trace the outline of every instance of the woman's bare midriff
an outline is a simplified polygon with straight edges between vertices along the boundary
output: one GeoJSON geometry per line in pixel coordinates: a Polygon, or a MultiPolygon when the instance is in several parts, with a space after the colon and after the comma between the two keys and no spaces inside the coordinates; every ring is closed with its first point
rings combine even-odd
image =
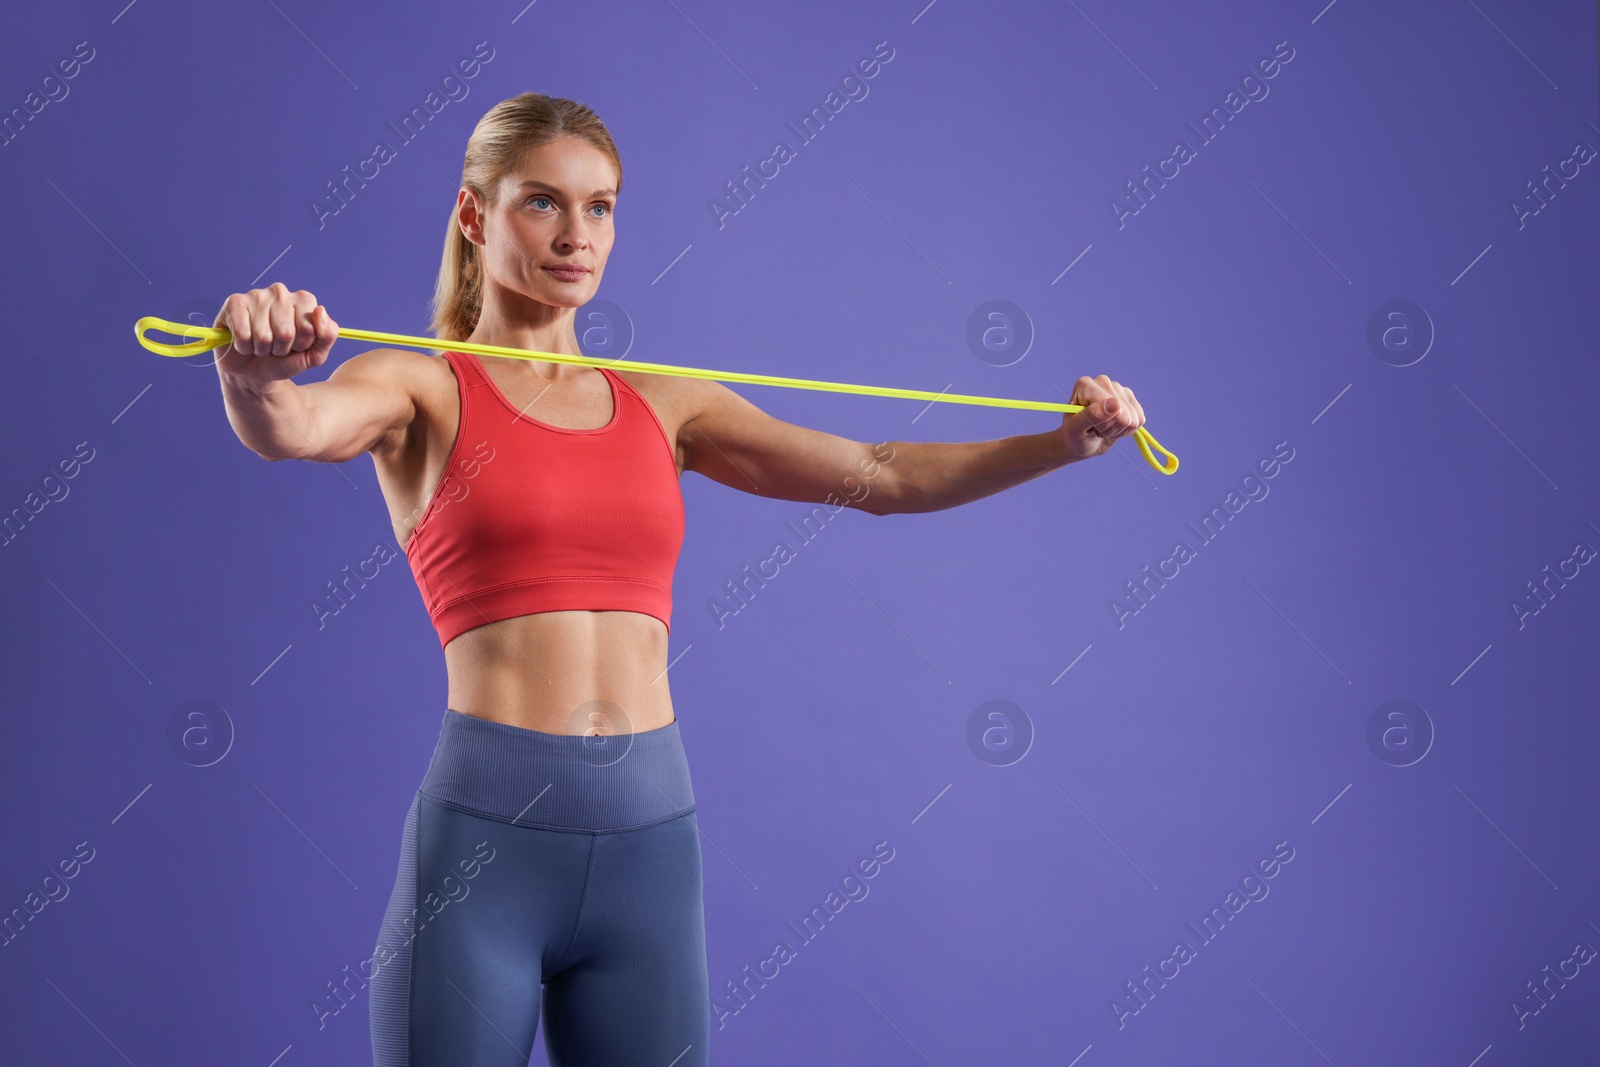
{"type": "Polygon", "coordinates": [[[559,734],[617,734],[647,731],[671,724],[674,719],[666,669],[668,640],[665,625],[653,617],[630,611],[559,611],[512,617],[465,632],[444,648],[449,684],[447,706],[456,711],[543,732],[559,734]]]}
{"type": "MultiPolygon", "coordinates": [[[[667,677],[668,632],[661,620],[636,611],[553,611],[508,618],[465,631],[444,648],[448,680],[447,707],[457,712],[551,734],[614,734],[650,731],[675,721],[667,677]]],[[[371,451],[399,545],[403,550],[440,479],[459,426],[459,400],[454,376],[444,357],[419,354],[414,362],[418,413],[414,424],[371,451]]],[[[538,394],[538,418],[553,425],[581,428],[605,425],[612,405],[609,387],[597,376],[580,384],[576,375],[549,389],[523,382],[525,395],[518,395],[515,381],[497,376],[491,360],[483,360],[486,370],[518,408],[538,394]]],[[[629,381],[651,404],[674,443],[681,420],[671,418],[670,385],[642,384],[630,375],[629,381]]],[[[682,454],[675,456],[681,476],[682,454]]]]}

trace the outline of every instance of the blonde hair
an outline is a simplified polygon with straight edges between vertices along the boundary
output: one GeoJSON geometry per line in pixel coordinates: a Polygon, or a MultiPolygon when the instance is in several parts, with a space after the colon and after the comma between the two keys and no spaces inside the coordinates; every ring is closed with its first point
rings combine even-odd
{"type": "MultiPolygon", "coordinates": [[[[518,164],[526,151],[565,135],[582,138],[610,157],[617,172],[617,191],[622,189],[621,157],[605,125],[591,109],[577,101],[529,91],[499,102],[481,117],[467,143],[460,185],[474,190],[486,208],[493,207],[500,180],[518,164]]],[[[448,341],[465,341],[474,329],[482,308],[483,279],[478,247],[463,235],[452,203],[440,269],[430,307],[433,336],[448,341]]]]}

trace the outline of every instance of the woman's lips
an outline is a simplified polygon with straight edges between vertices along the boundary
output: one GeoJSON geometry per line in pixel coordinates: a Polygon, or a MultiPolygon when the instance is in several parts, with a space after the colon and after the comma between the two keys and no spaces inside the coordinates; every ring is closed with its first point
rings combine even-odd
{"type": "Polygon", "coordinates": [[[546,266],[541,268],[558,279],[565,281],[578,281],[587,277],[590,271],[580,268],[567,268],[546,266]]]}

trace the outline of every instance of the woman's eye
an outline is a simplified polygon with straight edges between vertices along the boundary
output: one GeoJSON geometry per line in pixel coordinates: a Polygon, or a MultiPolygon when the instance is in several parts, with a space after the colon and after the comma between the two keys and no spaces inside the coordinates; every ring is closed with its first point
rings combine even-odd
{"type": "Polygon", "coordinates": [[[540,201],[542,201],[548,204],[550,202],[548,197],[542,196],[535,196],[529,199],[530,204],[540,201]]]}
{"type": "MultiPolygon", "coordinates": [[[[604,212],[609,213],[609,209],[608,205],[602,204],[597,204],[593,207],[600,209],[604,212]]],[[[603,213],[602,215],[597,217],[606,217],[603,213]]]]}

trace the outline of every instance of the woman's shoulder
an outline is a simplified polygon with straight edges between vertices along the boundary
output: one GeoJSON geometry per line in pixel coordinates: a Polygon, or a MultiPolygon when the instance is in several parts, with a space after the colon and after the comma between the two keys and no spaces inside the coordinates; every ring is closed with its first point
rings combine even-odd
{"type": "Polygon", "coordinates": [[[444,356],[416,350],[393,347],[378,347],[364,350],[343,361],[335,372],[340,379],[362,381],[390,389],[398,388],[409,396],[415,406],[431,409],[447,396],[453,396],[456,386],[453,372],[444,356]]]}
{"type": "Polygon", "coordinates": [[[718,382],[708,379],[679,375],[648,372],[630,369],[624,364],[612,364],[607,367],[636,392],[660,406],[669,405],[680,409],[686,406],[698,406],[697,402],[721,386],[718,382]]]}
{"type": "Polygon", "coordinates": [[[426,364],[441,364],[445,362],[442,349],[438,350],[439,354],[435,355],[419,350],[394,347],[378,347],[364,350],[348,358],[345,362],[352,363],[359,361],[364,365],[370,365],[374,367],[411,369],[426,364]]]}
{"type": "Polygon", "coordinates": [[[609,365],[608,369],[651,406],[664,427],[676,428],[695,417],[702,410],[706,394],[721,383],[685,376],[653,373],[626,369],[625,365],[609,365]]]}
{"type": "Polygon", "coordinates": [[[348,358],[345,363],[355,366],[361,373],[374,373],[389,376],[417,376],[420,380],[435,379],[442,375],[447,378],[451,375],[443,349],[437,350],[437,354],[419,350],[394,347],[378,347],[364,350],[348,358]]]}

